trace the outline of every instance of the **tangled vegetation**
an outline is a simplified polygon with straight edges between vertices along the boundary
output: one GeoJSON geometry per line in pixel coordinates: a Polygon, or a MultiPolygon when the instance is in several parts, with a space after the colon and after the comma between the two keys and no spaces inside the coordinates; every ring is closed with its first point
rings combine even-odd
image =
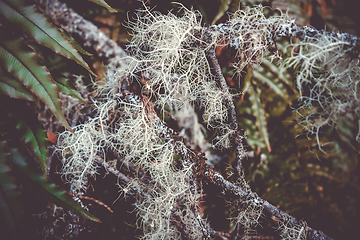
{"type": "MultiPolygon", "coordinates": [[[[127,199],[131,196],[136,217],[136,228],[141,230],[140,239],[333,239],[324,233],[314,228],[304,220],[298,220],[267,201],[265,196],[275,191],[272,185],[266,189],[252,189],[250,182],[257,183],[257,175],[264,179],[268,175],[273,152],[280,155],[276,142],[271,143],[269,119],[266,113],[268,106],[264,107],[265,100],[258,96],[266,84],[271,99],[277,99],[278,109],[290,109],[287,104],[296,102],[298,106],[292,106],[300,117],[297,123],[305,127],[307,137],[315,134],[317,148],[321,151],[326,151],[321,132],[327,127],[343,126],[349,121],[359,121],[357,87],[359,79],[359,39],[349,34],[320,31],[312,27],[301,27],[286,13],[267,15],[269,10],[260,5],[237,10],[223,23],[204,26],[202,13],[179,5],[179,14],[155,12],[143,2],[142,8],[125,24],[131,31],[131,39],[126,46],[126,50],[111,60],[105,82],[98,81],[90,88],[95,89],[92,94],[82,81],[82,77],[76,77],[77,92],[71,84],[67,83],[65,92],[50,100],[35,93],[50,109],[61,122],[66,118],[70,123],[65,130],[59,133],[50,160],[39,160],[44,175],[42,189],[51,189],[48,177],[53,162],[59,161],[62,165],[58,171],[64,186],[68,186],[67,197],[71,196],[72,200],[61,198],[60,210],[52,206],[53,215],[63,215],[64,222],[69,221],[69,226],[81,232],[86,229],[87,221],[81,222],[75,214],[97,221],[89,212],[89,200],[103,206],[112,213],[117,214],[108,205],[87,195],[90,187],[101,181],[101,175],[114,175],[112,184],[119,186],[119,199],[127,199]],[[228,212],[226,217],[230,219],[227,229],[216,229],[204,215],[204,208],[213,209],[209,203],[219,196],[212,196],[214,192],[222,196],[228,212]],[[218,59],[224,49],[230,49],[231,60],[221,67],[218,59]],[[277,223],[273,233],[268,230],[260,230],[262,222],[266,220],[277,223]],[[62,98],[62,114],[48,102],[56,103],[62,98]],[[259,159],[256,168],[249,166],[249,159],[259,159]],[[295,74],[297,89],[291,86],[291,74],[295,74]],[[64,213],[67,202],[71,202],[70,212],[64,213]],[[222,67],[233,69],[224,74],[222,67]],[[262,198],[256,194],[257,190],[263,193],[262,198]],[[268,157],[259,150],[266,149],[268,157]],[[286,41],[294,42],[285,48],[286,41]],[[64,218],[67,213],[70,217],[70,221],[64,218]]],[[[27,171],[16,159],[22,146],[6,133],[0,146],[3,152],[8,154],[1,163],[6,166],[8,159],[27,171]]],[[[9,90],[14,81],[2,80],[2,91],[8,96],[35,101],[31,92],[18,92],[9,90]]],[[[286,162],[292,178],[297,182],[302,163],[289,150],[286,162]]],[[[60,5],[54,0],[36,0],[40,7],[51,13],[60,5]]],[[[47,228],[47,236],[59,229],[59,222],[55,221],[53,225],[47,228]]],[[[43,142],[35,141],[35,146],[42,150],[46,149],[43,142]]],[[[100,52],[99,41],[88,43],[100,52]]],[[[27,87],[37,88],[25,80],[19,81],[27,87]]],[[[5,64],[6,71],[13,74],[11,64],[5,64]]],[[[80,65],[90,70],[81,60],[74,58],[80,65]]],[[[55,196],[60,189],[48,191],[55,196]]],[[[0,2],[12,6],[10,0],[0,2]]],[[[307,162],[307,168],[311,168],[312,160],[307,162]]],[[[7,38],[3,49],[10,45],[7,38]]],[[[2,121],[1,127],[7,126],[8,122],[2,121]]],[[[359,139],[360,131],[354,138],[355,142],[359,139]]],[[[70,231],[61,237],[71,237],[70,231]]],[[[94,1],[109,7],[101,1],[94,1]]],[[[10,113],[6,106],[0,106],[10,113]]],[[[25,128],[23,123],[17,129],[25,128]]],[[[44,152],[38,155],[44,159],[44,152]]],[[[285,115],[285,110],[278,115],[285,115]]],[[[34,182],[39,182],[31,175],[34,182]]]]}

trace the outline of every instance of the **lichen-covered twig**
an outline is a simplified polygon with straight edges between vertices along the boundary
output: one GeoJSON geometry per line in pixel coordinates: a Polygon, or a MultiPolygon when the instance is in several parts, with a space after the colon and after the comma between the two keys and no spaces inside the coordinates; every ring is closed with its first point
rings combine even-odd
{"type": "MultiPolygon", "coordinates": [[[[214,170],[211,166],[208,166],[206,170],[204,170],[203,175],[208,181],[217,186],[221,187],[224,193],[230,195],[235,196],[241,199],[254,202],[261,205],[265,210],[291,228],[301,224],[295,218],[287,214],[265,200],[262,199],[253,193],[245,191],[240,187],[224,179],[222,175],[214,170]]],[[[327,236],[323,232],[316,230],[312,229],[311,227],[307,227],[307,239],[320,240],[329,240],[333,239],[327,236]]]]}
{"type": "MultiPolygon", "coordinates": [[[[350,51],[350,55],[354,57],[359,57],[360,51],[360,38],[356,36],[351,35],[347,33],[342,33],[330,32],[323,30],[318,30],[313,27],[309,26],[300,27],[295,24],[295,20],[288,20],[284,22],[277,21],[273,22],[267,21],[261,21],[254,19],[254,21],[246,23],[255,28],[260,25],[266,27],[271,34],[269,41],[275,43],[275,37],[293,37],[297,38],[301,40],[310,40],[319,39],[325,36],[336,39],[347,43],[343,45],[345,51],[350,51]]],[[[227,40],[231,42],[232,45],[236,46],[236,33],[244,30],[244,23],[238,22],[239,23],[227,22],[226,23],[222,23],[208,27],[208,31],[216,31],[220,32],[222,37],[227,40]]]]}
{"type": "Polygon", "coordinates": [[[105,168],[104,169],[114,175],[126,184],[129,185],[130,183],[130,187],[134,192],[142,197],[145,197],[147,193],[135,186],[131,185],[131,181],[130,179],[115,168],[111,166],[101,158],[97,156],[96,159],[95,157],[97,163],[98,163],[105,168]]]}
{"type": "MultiPolygon", "coordinates": [[[[242,161],[245,156],[245,151],[242,143],[243,137],[239,128],[236,113],[236,109],[232,98],[230,93],[225,100],[228,109],[229,115],[230,127],[235,133],[233,137],[233,141],[235,149],[237,164],[236,168],[237,168],[238,177],[241,177],[243,174],[242,165],[242,161]]],[[[226,83],[226,81],[221,71],[221,68],[216,57],[215,51],[215,47],[209,48],[209,58],[213,66],[215,74],[219,82],[220,88],[224,91],[229,92],[229,88],[226,83]]]]}

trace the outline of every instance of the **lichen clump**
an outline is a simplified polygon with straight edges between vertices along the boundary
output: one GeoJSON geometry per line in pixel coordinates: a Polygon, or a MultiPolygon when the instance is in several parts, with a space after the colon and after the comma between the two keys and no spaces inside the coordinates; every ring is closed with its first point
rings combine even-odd
{"type": "MultiPolygon", "coordinates": [[[[294,23],[285,15],[267,18],[263,15],[263,8],[259,7],[236,12],[227,23],[209,27],[202,27],[200,13],[183,8],[183,15],[178,17],[171,13],[165,15],[145,9],[138,12],[136,20],[127,24],[133,30],[133,37],[127,48],[129,55],[125,60],[127,65],[117,69],[116,74],[108,79],[106,85],[102,87],[102,94],[94,101],[96,116],[89,119],[86,123],[76,126],[73,133],[66,131],[60,135],[58,147],[63,163],[62,174],[71,185],[71,191],[77,193],[86,191],[88,178],[96,176],[99,161],[111,162],[106,158],[109,151],[121,158],[122,164],[132,164],[141,169],[146,177],[133,177],[126,187],[121,188],[122,194],[128,194],[129,189],[136,188],[144,189],[146,193],[136,202],[136,210],[141,219],[140,224],[144,232],[143,239],[181,239],[181,234],[173,223],[180,220],[186,227],[185,234],[193,239],[201,239],[207,226],[195,211],[202,193],[194,178],[193,163],[184,159],[177,161],[179,154],[176,148],[184,142],[176,141],[171,137],[172,131],[163,124],[163,119],[153,110],[155,106],[175,114],[181,112],[183,108],[201,108],[203,113],[202,117],[208,128],[217,128],[219,133],[212,143],[212,147],[229,148],[236,128],[230,124],[227,103],[232,101],[233,97],[227,87],[220,87],[218,75],[214,74],[214,67],[209,59],[209,52],[218,46],[228,46],[236,49],[238,62],[234,64],[240,74],[245,65],[260,63],[265,54],[274,44],[274,33],[294,23]],[[126,84],[139,84],[141,93],[139,98],[126,88],[126,84]]],[[[343,43],[329,38],[316,40],[313,44],[298,44],[299,52],[293,54],[289,61],[289,66],[299,66],[298,82],[299,88],[312,79],[316,81],[307,100],[304,96],[305,107],[316,101],[325,109],[332,109],[327,119],[334,120],[333,114],[354,107],[349,99],[359,100],[356,94],[358,70],[354,70],[358,62],[346,58],[346,53],[338,54],[343,43]],[[349,67],[344,70],[342,61],[347,61],[349,67]],[[320,67],[320,61],[326,68],[320,67]],[[326,91],[326,99],[322,99],[326,91]]],[[[235,221],[249,231],[258,224],[263,208],[259,205],[243,202],[235,221]]],[[[205,146],[205,139],[198,131],[198,145],[205,146]]],[[[284,236],[294,234],[284,225],[284,236]]],[[[310,125],[319,128],[328,120],[321,121],[317,118],[318,125],[310,125]]],[[[242,176],[239,185],[247,186],[242,176]]],[[[274,58],[279,58],[278,52],[272,52],[274,58]]]]}

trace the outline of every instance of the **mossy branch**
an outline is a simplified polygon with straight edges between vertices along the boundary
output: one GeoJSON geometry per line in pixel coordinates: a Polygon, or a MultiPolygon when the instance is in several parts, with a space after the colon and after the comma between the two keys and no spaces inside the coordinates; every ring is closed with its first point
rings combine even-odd
{"type": "MultiPolygon", "coordinates": [[[[121,189],[126,195],[129,187],[139,197],[135,206],[140,217],[145,239],[179,239],[184,236],[190,239],[206,239],[216,236],[229,239],[232,234],[214,231],[199,213],[199,201],[204,194],[200,186],[205,182],[219,187],[221,193],[234,197],[233,204],[242,203],[257,213],[251,220],[240,209],[236,224],[243,224],[247,229],[257,224],[263,209],[281,222],[282,236],[297,234],[298,238],[306,237],[310,239],[331,239],[321,232],[313,229],[277,208],[251,191],[243,177],[242,161],[246,155],[243,144],[244,137],[239,127],[237,114],[233,99],[216,57],[214,49],[218,46],[227,46],[237,50],[237,62],[235,66],[240,74],[244,66],[258,64],[271,47],[276,45],[276,37],[296,37],[304,40],[304,51],[309,46],[320,49],[314,60],[306,53],[299,56],[294,53],[292,65],[300,66],[299,88],[312,77],[311,70],[318,67],[314,62],[323,61],[327,67],[339,67],[339,58],[331,57],[324,60],[325,55],[334,50],[343,50],[341,57],[349,55],[354,59],[359,57],[359,39],[347,34],[338,34],[319,31],[309,27],[300,28],[285,15],[269,18],[265,17],[260,7],[237,12],[227,23],[206,27],[201,26],[201,16],[198,12],[185,9],[183,17],[177,17],[172,14],[164,15],[151,11],[145,6],[144,10],[138,12],[137,21],[128,24],[134,32],[134,37],[129,45],[127,54],[114,43],[105,38],[98,30],[81,18],[55,0],[37,0],[40,5],[53,15],[55,21],[61,20],[63,27],[83,37],[86,45],[95,49],[98,55],[104,57],[114,72],[108,76],[108,81],[102,89],[104,93],[94,102],[97,115],[84,124],[75,127],[75,134],[66,131],[60,135],[58,148],[63,164],[62,172],[71,185],[74,192],[86,191],[87,178],[96,174],[98,164],[118,178],[127,186],[121,189]],[[155,106],[164,112],[168,111],[171,115],[188,106],[201,108],[204,113],[202,117],[209,129],[218,129],[218,134],[213,143],[213,148],[228,149],[232,144],[235,150],[237,165],[237,183],[231,183],[211,166],[207,164],[208,160],[203,153],[189,147],[179,133],[167,126],[155,110],[155,106]],[[123,157],[119,160],[130,168],[132,178],[109,164],[107,156],[110,152],[114,155],[123,157]],[[81,27],[75,27],[62,16],[64,10],[80,21],[81,27]],[[324,47],[318,43],[326,40],[332,43],[324,47]],[[116,57],[122,57],[119,65],[113,64],[116,57]],[[137,86],[139,94],[132,92],[133,86],[137,86]]],[[[340,72],[330,72],[327,79],[347,75],[340,72]]],[[[351,62],[353,68],[346,71],[354,74],[355,64],[351,62]]],[[[272,57],[279,58],[279,54],[275,52],[272,57]]],[[[357,82],[351,85],[357,88],[357,82]]],[[[321,84],[324,79],[317,79],[321,84]]]]}

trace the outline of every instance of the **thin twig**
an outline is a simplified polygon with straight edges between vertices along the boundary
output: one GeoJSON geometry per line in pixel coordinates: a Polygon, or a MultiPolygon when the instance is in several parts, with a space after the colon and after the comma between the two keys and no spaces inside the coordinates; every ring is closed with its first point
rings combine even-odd
{"type": "Polygon", "coordinates": [[[137,187],[132,185],[131,182],[131,180],[126,176],[120,172],[116,169],[112,167],[100,157],[96,157],[95,159],[97,163],[98,163],[104,167],[106,171],[107,171],[113,174],[126,184],[130,184],[132,190],[133,190],[139,195],[142,197],[144,197],[148,194],[142,190],[137,187]]]}
{"type": "MultiPolygon", "coordinates": [[[[242,143],[243,137],[239,128],[236,113],[236,109],[232,98],[230,94],[229,94],[227,98],[225,99],[225,103],[228,109],[230,117],[229,118],[231,130],[235,130],[235,135],[233,138],[233,143],[234,143],[237,162],[237,172],[239,177],[242,176],[242,161],[245,157],[243,145],[242,143]]],[[[209,55],[208,53],[209,59],[210,59],[213,66],[215,75],[219,81],[219,85],[222,91],[229,92],[229,89],[226,83],[226,81],[223,75],[222,74],[221,68],[216,57],[215,51],[215,47],[213,47],[209,49],[209,55]]]]}
{"type": "Polygon", "coordinates": [[[105,207],[106,209],[112,213],[113,213],[113,211],[109,206],[102,202],[98,200],[91,197],[86,196],[79,194],[68,192],[69,194],[70,195],[74,197],[76,197],[82,199],[90,200],[100,205],[105,207]]]}
{"type": "MultiPolygon", "coordinates": [[[[245,191],[240,187],[224,179],[222,175],[214,170],[213,166],[208,166],[206,170],[204,171],[203,176],[210,182],[217,186],[221,187],[223,193],[232,195],[244,200],[251,201],[263,206],[265,210],[269,212],[273,216],[274,216],[284,222],[288,227],[293,227],[301,224],[293,217],[287,214],[265,200],[262,199],[253,193],[245,191]]],[[[331,240],[333,239],[327,236],[322,232],[315,230],[309,227],[307,228],[308,232],[307,239],[320,240],[331,240]]]]}

